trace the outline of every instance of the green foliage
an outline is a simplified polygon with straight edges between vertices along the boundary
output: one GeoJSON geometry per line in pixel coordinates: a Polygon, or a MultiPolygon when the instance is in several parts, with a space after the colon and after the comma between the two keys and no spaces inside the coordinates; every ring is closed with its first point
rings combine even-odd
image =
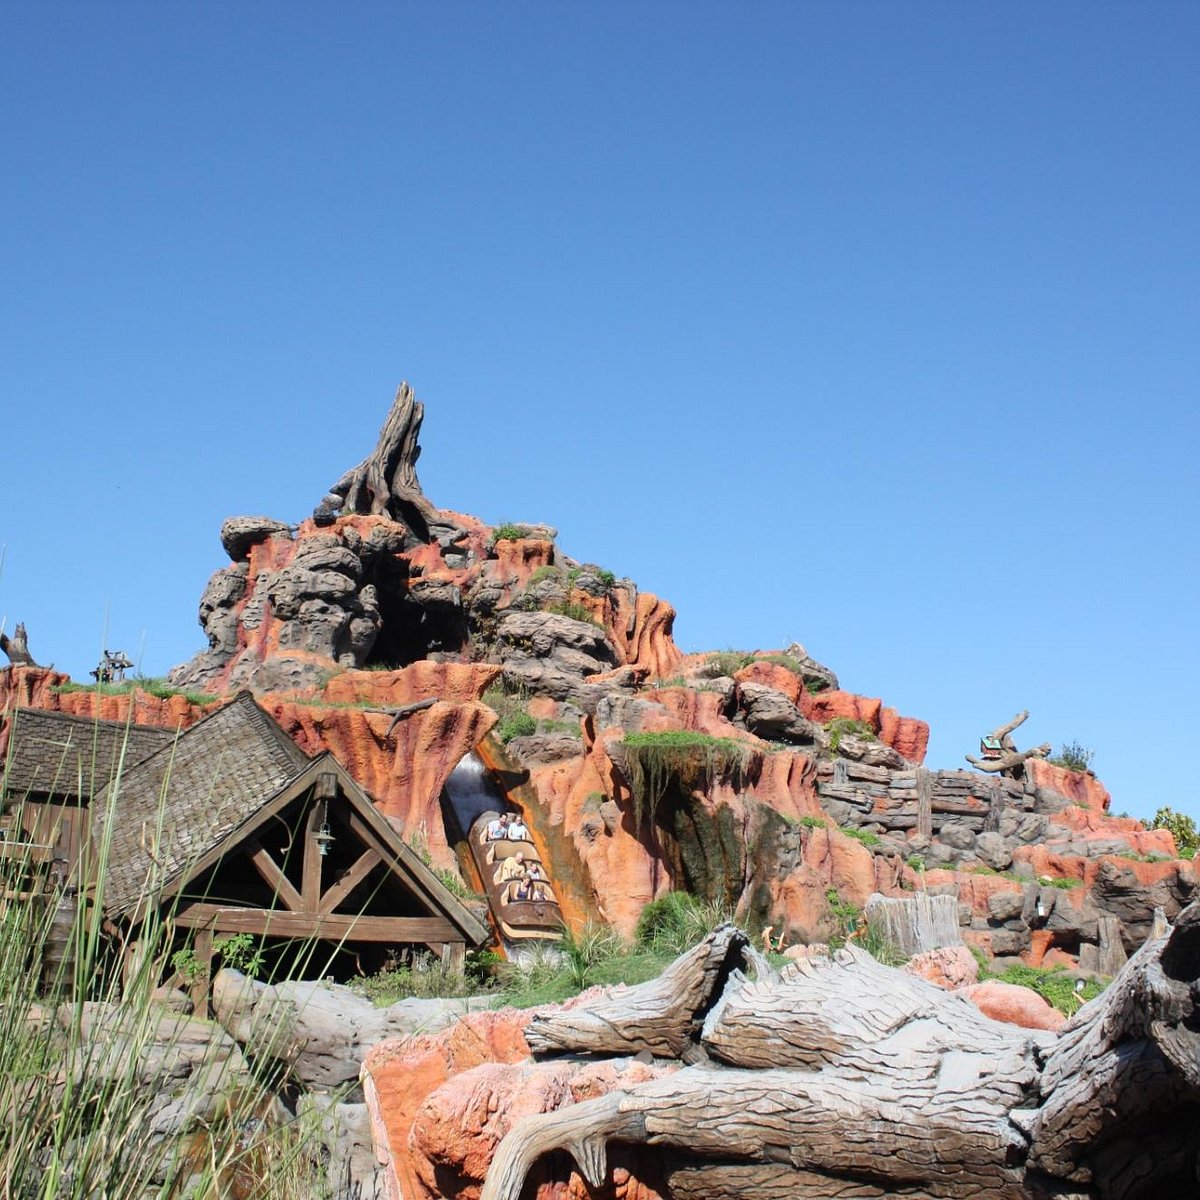
{"type": "Polygon", "coordinates": [[[670,731],[627,734],[622,742],[635,804],[635,825],[639,827],[647,810],[652,824],[659,802],[673,782],[687,791],[700,786],[711,787],[716,780],[729,780],[736,788],[744,784],[752,752],[746,744],[731,738],[720,738],[692,731],[670,731]]]}
{"type": "Polygon", "coordinates": [[[516,712],[503,719],[496,727],[496,735],[502,743],[506,745],[516,737],[527,736],[536,732],[537,726],[536,720],[526,712],[516,712]]]}
{"type": "Polygon", "coordinates": [[[993,977],[1002,982],[1031,988],[1059,1010],[1070,1017],[1083,1003],[1096,997],[1103,991],[1103,986],[1093,981],[1086,981],[1082,991],[1076,991],[1075,981],[1061,967],[1050,969],[1015,964],[993,977]]]}
{"type": "Polygon", "coordinates": [[[881,840],[877,834],[868,830],[844,826],[839,828],[842,834],[855,840],[867,847],[873,847],[879,845],[881,840]]]}
{"type": "Polygon", "coordinates": [[[560,573],[558,568],[550,565],[542,565],[534,571],[529,580],[528,586],[532,587],[548,579],[557,578],[560,573]]]}
{"type": "Polygon", "coordinates": [[[926,867],[925,859],[920,854],[912,854],[907,859],[907,865],[913,870],[919,872],[925,871],[926,867]]]}
{"type": "Polygon", "coordinates": [[[843,900],[838,890],[831,887],[826,890],[825,897],[831,915],[839,926],[841,932],[831,940],[831,945],[841,945],[845,943],[846,938],[855,932],[861,918],[861,908],[851,902],[843,900]]]}
{"type": "Polygon", "coordinates": [[[667,893],[646,905],[641,912],[635,930],[635,942],[638,947],[675,957],[702,941],[713,929],[731,919],[731,915],[725,907],[717,903],[703,901],[687,892],[674,891],[667,893]]]}
{"type": "Polygon", "coordinates": [[[532,530],[527,526],[505,522],[494,529],[492,537],[493,543],[505,540],[521,540],[531,536],[532,530]]]}
{"type": "Polygon", "coordinates": [[[806,828],[824,828],[828,825],[823,818],[810,815],[806,815],[800,818],[799,824],[806,828]]]}
{"type": "MultiPolygon", "coordinates": [[[[220,957],[222,966],[238,971],[251,978],[258,978],[264,965],[261,943],[250,933],[240,933],[214,939],[212,947],[214,954],[220,957]]],[[[174,971],[189,985],[198,981],[205,973],[204,965],[197,956],[193,945],[189,943],[171,955],[171,964],[174,971]]]]}
{"type": "Polygon", "coordinates": [[[596,573],[599,580],[605,588],[610,589],[615,585],[616,577],[614,573],[610,570],[601,568],[596,573]]]}
{"type": "Polygon", "coordinates": [[[1083,880],[1075,877],[1053,877],[1048,880],[1048,886],[1063,890],[1071,890],[1083,885],[1083,880]]]}
{"type": "Polygon", "coordinates": [[[163,700],[175,696],[183,696],[190,704],[203,705],[211,703],[217,699],[215,695],[174,687],[168,684],[164,678],[136,676],[128,680],[120,682],[85,684],[71,681],[52,687],[51,691],[56,693],[93,692],[105,695],[120,695],[139,691],[163,700]]]}
{"type": "Polygon", "coordinates": [[[544,611],[550,613],[567,617],[571,619],[592,624],[598,624],[591,610],[584,604],[571,601],[563,601],[548,604],[544,611]]]}
{"type": "Polygon", "coordinates": [[[712,653],[707,660],[708,667],[717,671],[720,676],[732,676],[743,667],[754,661],[754,654],[728,649],[712,653]]]}
{"type": "Polygon", "coordinates": [[[830,735],[829,742],[829,747],[834,753],[838,752],[842,738],[847,736],[851,736],[867,740],[876,740],[875,733],[869,725],[860,720],[844,717],[837,717],[827,722],[823,728],[830,735]]]}
{"type": "Polygon", "coordinates": [[[863,949],[882,964],[886,966],[899,967],[909,961],[909,956],[905,955],[902,949],[879,932],[866,925],[855,940],[855,945],[863,949]]]}
{"type": "Polygon", "coordinates": [[[1177,812],[1167,805],[1158,809],[1150,825],[1151,829],[1166,829],[1172,834],[1181,857],[1192,858],[1200,844],[1200,833],[1193,818],[1183,813],[1177,812]]]}
{"type": "Polygon", "coordinates": [[[1051,764],[1079,773],[1087,772],[1090,768],[1094,755],[1094,750],[1083,747],[1079,742],[1073,742],[1062,746],[1057,756],[1047,759],[1051,764]]]}
{"type": "Polygon", "coordinates": [[[490,986],[489,981],[480,975],[490,972],[491,964],[477,955],[470,970],[456,969],[427,953],[407,961],[393,959],[374,975],[353,980],[349,986],[379,1006],[387,1006],[408,998],[461,997],[479,994],[490,986]]]}
{"type": "Polygon", "coordinates": [[[828,689],[829,685],[826,680],[819,678],[812,678],[805,681],[805,689],[810,694],[817,694],[828,689]]]}

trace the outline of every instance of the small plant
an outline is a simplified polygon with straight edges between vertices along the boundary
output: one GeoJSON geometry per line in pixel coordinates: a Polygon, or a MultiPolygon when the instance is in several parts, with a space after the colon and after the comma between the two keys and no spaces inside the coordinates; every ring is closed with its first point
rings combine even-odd
{"type": "MultiPolygon", "coordinates": [[[[220,956],[222,966],[238,971],[251,978],[257,978],[261,972],[264,961],[261,946],[250,933],[239,933],[215,939],[212,945],[213,953],[220,956]]],[[[196,983],[205,973],[204,965],[197,955],[192,945],[188,944],[171,955],[171,965],[175,972],[189,985],[196,983]]]]}
{"type": "Polygon", "coordinates": [[[1047,760],[1052,764],[1071,771],[1081,773],[1089,771],[1094,755],[1094,750],[1083,747],[1079,742],[1073,742],[1062,746],[1058,755],[1047,760]]]}
{"type": "Polygon", "coordinates": [[[903,965],[910,959],[900,948],[881,933],[868,925],[856,939],[855,944],[865,950],[880,963],[886,966],[898,967],[903,965]]]}
{"type": "Polygon", "coordinates": [[[926,869],[926,862],[923,856],[916,854],[911,854],[906,861],[910,869],[917,872],[924,872],[926,869]]]}
{"type": "Polygon", "coordinates": [[[537,721],[526,712],[518,711],[506,717],[499,722],[496,728],[496,735],[505,746],[515,738],[534,734],[537,729],[537,721]]]}
{"type": "Polygon", "coordinates": [[[745,652],[728,649],[723,651],[715,652],[708,657],[707,666],[721,676],[732,676],[743,667],[754,661],[754,655],[745,652]]]}
{"type": "Polygon", "coordinates": [[[839,828],[841,833],[867,847],[879,846],[881,840],[878,834],[868,830],[844,826],[839,828]]]}
{"type": "Polygon", "coordinates": [[[533,572],[530,578],[527,586],[532,587],[549,579],[557,579],[560,573],[557,567],[546,565],[542,565],[533,572]]]}
{"type": "Polygon", "coordinates": [[[478,994],[489,986],[480,979],[478,971],[468,971],[447,965],[437,958],[426,954],[416,955],[407,960],[392,958],[376,974],[351,980],[350,988],[380,1006],[387,1006],[412,997],[461,997],[478,994]]]}
{"type": "Polygon", "coordinates": [[[861,908],[851,902],[843,900],[838,890],[832,887],[826,890],[825,896],[831,915],[840,927],[841,933],[831,940],[831,945],[844,945],[847,938],[856,933],[861,916],[861,908]]]}
{"type": "Polygon", "coordinates": [[[1049,879],[1048,886],[1063,890],[1071,890],[1082,886],[1084,880],[1074,877],[1054,877],[1049,879]]]}
{"type": "Polygon", "coordinates": [[[494,543],[504,540],[521,540],[531,537],[532,531],[528,526],[505,522],[493,530],[492,540],[494,543]]]}
{"type": "Polygon", "coordinates": [[[598,623],[590,609],[584,604],[571,601],[562,601],[549,604],[544,611],[550,613],[567,617],[573,620],[594,624],[598,623]]]}
{"type": "Polygon", "coordinates": [[[1149,828],[1168,830],[1174,838],[1180,857],[1192,858],[1200,844],[1200,833],[1193,818],[1183,813],[1177,812],[1168,806],[1158,808],[1149,828]]]}
{"type": "Polygon", "coordinates": [[[828,689],[829,685],[826,680],[818,678],[810,678],[805,681],[805,690],[810,694],[817,694],[828,689]]]}
{"type": "Polygon", "coordinates": [[[839,751],[842,739],[849,736],[872,741],[876,740],[875,732],[870,726],[861,720],[845,717],[836,717],[827,722],[823,728],[829,735],[829,749],[835,753],[839,751]]]}
{"type": "Polygon", "coordinates": [[[809,828],[826,828],[826,821],[822,818],[811,815],[806,815],[801,817],[799,823],[802,827],[809,828]]]}
{"type": "Polygon", "coordinates": [[[597,576],[601,583],[605,588],[610,589],[615,585],[616,577],[614,573],[610,570],[601,568],[596,572],[597,576]]]}

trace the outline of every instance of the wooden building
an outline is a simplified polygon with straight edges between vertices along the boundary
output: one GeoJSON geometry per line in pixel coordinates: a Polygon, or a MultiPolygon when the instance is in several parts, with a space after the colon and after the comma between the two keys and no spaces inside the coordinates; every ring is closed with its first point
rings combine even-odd
{"type": "Polygon", "coordinates": [[[26,708],[9,713],[0,724],[0,754],[3,758],[1,827],[9,844],[25,843],[44,852],[64,881],[78,882],[87,872],[82,864],[91,831],[90,805],[94,796],[107,787],[113,777],[173,742],[175,734],[164,729],[26,708]]]}
{"type": "Polygon", "coordinates": [[[313,963],[325,953],[354,953],[363,969],[375,969],[387,953],[418,945],[460,963],[466,948],[484,944],[490,933],[402,840],[344,768],[328,752],[309,759],[246,691],[128,770],[95,798],[93,836],[96,858],[107,866],[94,882],[94,900],[102,906],[110,930],[131,946],[152,909],[193,935],[196,958],[207,969],[216,937],[251,933],[272,953],[282,956],[298,945],[309,947],[313,963]]]}

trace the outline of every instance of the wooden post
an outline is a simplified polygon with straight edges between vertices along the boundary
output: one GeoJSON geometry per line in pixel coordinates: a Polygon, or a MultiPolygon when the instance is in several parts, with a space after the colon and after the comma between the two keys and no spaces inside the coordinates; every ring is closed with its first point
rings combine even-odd
{"type": "Polygon", "coordinates": [[[931,773],[925,767],[918,767],[916,771],[916,778],[918,809],[917,816],[917,833],[926,838],[932,838],[933,834],[932,815],[932,799],[933,783],[931,773]]]}
{"type": "Polygon", "coordinates": [[[447,970],[460,973],[465,970],[465,943],[461,941],[443,943],[442,954],[442,962],[447,970]]]}
{"type": "Polygon", "coordinates": [[[208,1001],[210,992],[213,951],[214,932],[211,925],[197,929],[194,940],[194,951],[199,969],[189,988],[196,1016],[203,1018],[208,1017],[208,1001]]]}
{"type": "Polygon", "coordinates": [[[317,832],[324,824],[326,812],[326,801],[322,799],[314,803],[310,809],[305,826],[301,891],[304,911],[315,913],[319,910],[322,887],[321,871],[322,861],[316,836],[317,832]]]}

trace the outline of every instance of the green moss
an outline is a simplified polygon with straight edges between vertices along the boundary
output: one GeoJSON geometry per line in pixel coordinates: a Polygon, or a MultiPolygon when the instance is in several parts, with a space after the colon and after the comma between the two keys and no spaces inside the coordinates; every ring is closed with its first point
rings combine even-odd
{"type": "Polygon", "coordinates": [[[746,744],[730,738],[720,738],[692,731],[673,731],[627,734],[622,741],[635,803],[635,824],[640,828],[643,813],[648,810],[652,823],[660,800],[673,783],[688,791],[700,786],[711,787],[717,780],[729,780],[736,788],[743,785],[753,752],[746,744]]]}

